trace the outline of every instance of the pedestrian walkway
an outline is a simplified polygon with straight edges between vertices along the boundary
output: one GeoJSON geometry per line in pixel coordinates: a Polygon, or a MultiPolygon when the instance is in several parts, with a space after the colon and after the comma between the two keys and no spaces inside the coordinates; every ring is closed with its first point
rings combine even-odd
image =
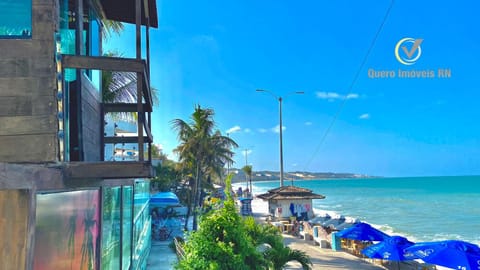
{"type": "Polygon", "coordinates": [[[149,259],[148,257],[147,268],[149,270],[167,270],[174,269],[173,264],[177,262],[177,258],[176,254],[169,246],[172,241],[152,241],[152,244],[149,259]]]}

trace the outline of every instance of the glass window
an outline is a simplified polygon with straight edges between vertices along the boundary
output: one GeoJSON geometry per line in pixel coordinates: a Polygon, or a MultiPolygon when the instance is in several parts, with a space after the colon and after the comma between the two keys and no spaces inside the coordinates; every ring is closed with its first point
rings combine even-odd
{"type": "Polygon", "coordinates": [[[146,180],[137,179],[134,188],[134,234],[133,251],[134,249],[133,258],[133,269],[145,269],[148,256],[151,238],[151,226],[149,208],[149,199],[150,181],[146,180]]]}
{"type": "Polygon", "coordinates": [[[121,222],[120,218],[121,204],[121,187],[115,187],[113,188],[103,188],[103,200],[102,233],[102,269],[120,269],[120,238],[121,228],[120,230],[121,222]]]}
{"type": "Polygon", "coordinates": [[[38,270],[61,269],[97,269],[96,261],[97,247],[99,232],[99,190],[81,190],[83,191],[66,192],[37,195],[36,226],[34,258],[34,269],[38,270]]]}
{"type": "Polygon", "coordinates": [[[32,35],[32,4],[31,0],[2,0],[0,3],[0,10],[2,11],[2,15],[0,17],[0,38],[7,39],[30,39],[32,35]]]}
{"type": "Polygon", "coordinates": [[[129,269],[131,260],[132,250],[132,243],[131,239],[132,235],[132,223],[133,215],[132,211],[133,201],[133,190],[132,186],[124,186],[123,189],[123,227],[122,240],[123,244],[122,255],[122,269],[129,269]]]}
{"type": "MultiPolygon", "coordinates": [[[[88,43],[87,50],[88,50],[87,54],[90,56],[101,56],[100,45],[100,26],[93,12],[90,12],[90,16],[88,24],[88,29],[86,29],[88,32],[88,43]]],[[[99,91],[101,87],[101,74],[100,70],[88,70],[87,73],[88,77],[97,90],[99,91]]]]}

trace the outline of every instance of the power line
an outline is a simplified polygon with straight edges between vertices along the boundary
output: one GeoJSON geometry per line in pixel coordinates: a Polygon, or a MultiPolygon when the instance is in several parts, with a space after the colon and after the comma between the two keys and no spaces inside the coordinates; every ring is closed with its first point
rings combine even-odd
{"type": "Polygon", "coordinates": [[[305,171],[318,153],[326,138],[343,109],[347,101],[353,87],[358,79],[359,75],[368,59],[369,56],[380,34],[389,15],[394,4],[394,0],[391,0],[390,4],[380,25],[376,32],[374,37],[354,77],[348,89],[348,93],[344,96],[343,100],[338,109],[332,120],[326,130],[312,156],[308,161],[305,166],[305,171]]]}

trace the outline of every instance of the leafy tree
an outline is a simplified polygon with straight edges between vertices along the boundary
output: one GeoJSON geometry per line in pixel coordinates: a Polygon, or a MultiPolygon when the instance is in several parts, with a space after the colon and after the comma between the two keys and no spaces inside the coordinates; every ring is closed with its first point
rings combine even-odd
{"type": "MultiPolygon", "coordinates": [[[[186,269],[190,270],[201,269],[237,270],[260,269],[266,269],[267,263],[256,249],[245,229],[243,220],[237,213],[233,199],[227,194],[228,198],[224,203],[224,207],[220,209],[212,211],[202,217],[199,230],[191,233],[184,245],[185,259],[180,261],[176,267],[178,269],[186,269]]],[[[227,186],[229,186],[230,180],[228,177],[228,182],[227,186]]]]}
{"type": "Polygon", "coordinates": [[[155,167],[156,173],[156,177],[151,180],[152,188],[156,189],[156,190],[164,192],[169,191],[173,191],[178,186],[181,179],[180,174],[177,170],[175,162],[170,160],[166,159],[159,165],[155,167]]]}
{"type": "MultiPolygon", "coordinates": [[[[257,224],[252,217],[243,218],[237,212],[231,195],[227,192],[227,197],[223,208],[212,211],[202,217],[199,230],[190,233],[187,240],[183,246],[185,253],[185,258],[177,264],[176,269],[218,269],[227,270],[268,269],[277,270],[281,269],[290,261],[296,261],[300,262],[304,270],[310,270],[311,263],[309,257],[302,251],[294,250],[284,246],[282,237],[278,230],[272,226],[264,224],[257,224]],[[269,247],[264,250],[257,248],[263,244],[267,244],[269,247]]],[[[230,190],[231,174],[226,179],[226,189],[230,190]]]]}
{"type": "Polygon", "coordinates": [[[203,182],[211,182],[211,178],[218,178],[222,177],[224,165],[228,162],[232,162],[233,153],[230,148],[239,146],[233,140],[226,136],[221,135],[219,130],[214,131],[215,123],[213,119],[214,113],[213,109],[203,109],[197,105],[188,123],[181,119],[175,119],[171,122],[174,129],[177,131],[180,144],[174,151],[179,155],[179,163],[186,177],[190,181],[192,204],[188,204],[189,208],[187,214],[187,219],[191,212],[193,203],[193,229],[196,230],[197,226],[197,209],[200,204],[203,187],[203,182]]]}
{"type": "Polygon", "coordinates": [[[266,260],[269,262],[269,269],[280,270],[290,261],[295,261],[299,262],[304,270],[310,270],[312,264],[307,254],[302,251],[291,249],[288,247],[284,247],[283,238],[277,228],[273,226],[264,224],[257,224],[252,217],[247,217],[245,220],[245,227],[249,236],[255,246],[259,247],[263,245],[269,246],[266,249],[261,251],[266,260]]]}

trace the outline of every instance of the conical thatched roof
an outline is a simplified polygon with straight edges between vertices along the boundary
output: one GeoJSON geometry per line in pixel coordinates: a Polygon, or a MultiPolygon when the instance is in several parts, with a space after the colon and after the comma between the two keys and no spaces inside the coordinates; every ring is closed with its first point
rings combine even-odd
{"type": "Polygon", "coordinates": [[[293,186],[284,186],[282,187],[276,188],[268,191],[268,193],[257,195],[257,197],[265,200],[269,200],[273,199],[277,200],[298,199],[324,199],[325,196],[313,193],[312,190],[307,189],[293,186]]]}

